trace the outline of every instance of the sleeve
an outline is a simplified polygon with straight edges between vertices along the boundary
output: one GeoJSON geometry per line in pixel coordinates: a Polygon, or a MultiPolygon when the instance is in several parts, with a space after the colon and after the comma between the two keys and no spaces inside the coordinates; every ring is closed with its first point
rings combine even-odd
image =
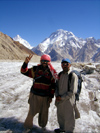
{"type": "Polygon", "coordinates": [[[67,95],[68,95],[70,99],[73,95],[73,94],[77,93],[78,82],[78,78],[76,74],[74,73],[73,72],[72,77],[70,87],[70,91],[68,91],[67,95]]]}
{"type": "Polygon", "coordinates": [[[58,90],[59,86],[57,85],[60,83],[58,83],[61,75],[63,71],[61,71],[58,75],[58,80],[56,80],[55,87],[55,95],[56,97],[59,96],[59,91],[58,90]]]}
{"type": "Polygon", "coordinates": [[[53,99],[54,95],[56,86],[55,80],[52,76],[51,81],[51,96],[53,99]]]}
{"type": "Polygon", "coordinates": [[[58,79],[55,84],[55,96],[57,97],[59,95],[58,88],[58,79]]]}
{"type": "Polygon", "coordinates": [[[28,68],[28,64],[27,64],[24,62],[22,66],[20,71],[21,71],[22,74],[31,78],[34,78],[35,77],[35,73],[33,69],[33,66],[32,68],[28,68]]]}

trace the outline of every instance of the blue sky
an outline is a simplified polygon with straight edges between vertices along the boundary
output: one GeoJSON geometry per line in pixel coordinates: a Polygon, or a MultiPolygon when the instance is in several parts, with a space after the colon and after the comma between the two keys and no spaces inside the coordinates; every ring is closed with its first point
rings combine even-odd
{"type": "Polygon", "coordinates": [[[17,35],[19,35],[24,39],[28,41],[31,45],[32,46],[36,46],[46,38],[50,36],[52,32],[54,32],[59,29],[64,29],[62,30],[70,31],[76,36],[84,39],[89,37],[93,37],[96,39],[100,39],[100,0],[0,0],[0,31],[8,35],[13,38],[17,35]]]}

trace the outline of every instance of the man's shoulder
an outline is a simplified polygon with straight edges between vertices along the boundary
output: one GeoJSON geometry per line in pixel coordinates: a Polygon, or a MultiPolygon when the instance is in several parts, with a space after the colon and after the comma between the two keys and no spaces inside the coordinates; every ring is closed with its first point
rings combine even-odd
{"type": "Polygon", "coordinates": [[[69,72],[75,77],[77,77],[76,73],[72,72],[69,72]]]}
{"type": "Polygon", "coordinates": [[[69,75],[71,75],[72,78],[77,79],[78,79],[78,77],[76,73],[74,72],[70,72],[69,75]]]}
{"type": "Polygon", "coordinates": [[[63,72],[64,71],[60,71],[58,74],[59,77],[63,72]]]}

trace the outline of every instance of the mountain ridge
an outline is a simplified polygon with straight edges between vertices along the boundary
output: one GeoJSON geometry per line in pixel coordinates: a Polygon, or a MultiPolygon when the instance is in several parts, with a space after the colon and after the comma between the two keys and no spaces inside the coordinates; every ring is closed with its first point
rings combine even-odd
{"type": "Polygon", "coordinates": [[[54,32],[47,38],[39,44],[36,47],[32,48],[32,52],[33,51],[37,54],[41,56],[41,55],[45,53],[45,54],[49,54],[51,57],[52,61],[54,61],[61,60],[63,58],[68,58],[72,61],[77,62],[88,62],[88,61],[92,62],[99,61],[100,63],[100,59],[98,55],[99,55],[99,50],[98,50],[100,47],[100,39],[96,40],[94,37],[90,37],[85,39],[76,37],[72,32],[67,31],[60,29],[54,32]],[[53,53],[52,51],[53,49],[53,53]],[[58,57],[56,58],[54,57],[58,57]],[[55,58],[55,60],[53,59],[55,58]]]}
{"type": "Polygon", "coordinates": [[[23,42],[26,41],[28,45],[29,43],[24,39],[22,39],[18,34],[18,36],[20,40],[24,40],[21,44],[20,41],[16,41],[12,38],[7,35],[0,32],[0,44],[1,46],[0,59],[15,59],[13,58],[17,59],[20,55],[20,60],[23,55],[25,56],[28,52],[28,54],[33,52],[33,54],[38,55],[39,58],[42,54],[48,54],[51,56],[51,60],[54,61],[61,61],[63,57],[64,58],[68,58],[73,62],[100,62],[100,39],[96,40],[94,37],[90,37],[85,39],[76,37],[72,32],[67,31],[60,29],[51,34],[48,38],[44,39],[41,43],[31,49],[27,48],[28,46],[26,47],[23,42]],[[11,52],[13,53],[11,56],[11,52]],[[17,49],[17,53],[16,51],[17,49]]]}
{"type": "Polygon", "coordinates": [[[22,44],[17,41],[14,41],[13,38],[9,37],[8,35],[4,34],[1,32],[0,33],[0,60],[25,60],[25,57],[29,55],[29,54],[33,54],[33,58],[35,62],[35,59],[37,62],[40,58],[40,56],[39,56],[29,49],[22,44]]]}

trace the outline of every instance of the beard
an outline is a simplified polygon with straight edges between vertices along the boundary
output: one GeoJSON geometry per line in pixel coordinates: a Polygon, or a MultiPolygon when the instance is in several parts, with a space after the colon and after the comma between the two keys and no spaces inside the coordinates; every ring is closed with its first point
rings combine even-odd
{"type": "Polygon", "coordinates": [[[67,67],[63,67],[63,71],[66,72],[70,71],[69,70],[69,68],[67,67]]]}

